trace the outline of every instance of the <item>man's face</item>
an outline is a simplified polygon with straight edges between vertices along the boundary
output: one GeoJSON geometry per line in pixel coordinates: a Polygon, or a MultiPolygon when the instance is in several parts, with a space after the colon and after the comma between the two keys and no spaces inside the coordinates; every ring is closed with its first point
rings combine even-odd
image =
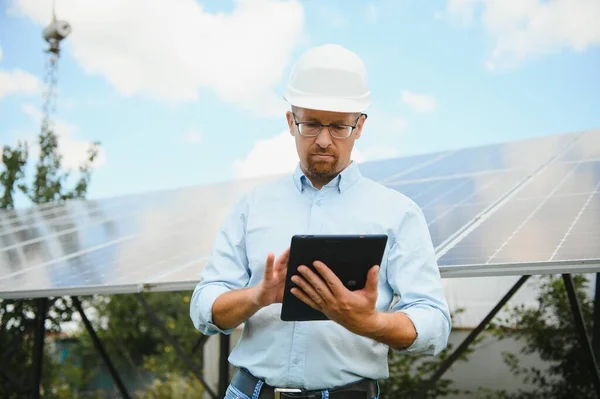
{"type": "Polygon", "coordinates": [[[297,151],[299,156],[301,166],[305,174],[310,178],[314,185],[320,187],[328,182],[351,163],[351,153],[353,149],[355,140],[360,137],[365,117],[360,117],[360,113],[344,113],[314,110],[299,108],[294,108],[294,114],[290,110],[286,115],[290,131],[295,138],[297,151]],[[330,124],[345,125],[355,125],[358,119],[358,125],[347,139],[333,137],[330,130],[324,127],[316,137],[306,137],[301,135],[295,123],[314,122],[326,125],[330,124]]]}

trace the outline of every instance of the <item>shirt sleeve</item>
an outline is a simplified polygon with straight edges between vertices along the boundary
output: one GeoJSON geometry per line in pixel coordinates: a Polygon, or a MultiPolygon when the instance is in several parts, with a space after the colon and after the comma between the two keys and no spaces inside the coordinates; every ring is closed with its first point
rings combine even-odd
{"type": "Polygon", "coordinates": [[[234,207],[221,226],[215,240],[214,246],[207,263],[200,276],[200,280],[193,292],[190,302],[190,314],[194,327],[205,335],[213,335],[218,333],[231,334],[235,328],[222,329],[213,323],[212,308],[215,301],[219,296],[229,291],[246,287],[250,279],[250,275],[246,253],[245,238],[248,205],[247,197],[243,197],[234,207]]]}
{"type": "Polygon", "coordinates": [[[446,347],[451,329],[451,318],[447,303],[432,241],[425,218],[421,210],[415,203],[411,202],[410,208],[401,224],[399,233],[388,254],[387,278],[393,290],[399,297],[398,301],[390,308],[394,312],[403,312],[408,316],[414,325],[417,333],[417,339],[408,347],[400,351],[436,355],[446,347]]]}

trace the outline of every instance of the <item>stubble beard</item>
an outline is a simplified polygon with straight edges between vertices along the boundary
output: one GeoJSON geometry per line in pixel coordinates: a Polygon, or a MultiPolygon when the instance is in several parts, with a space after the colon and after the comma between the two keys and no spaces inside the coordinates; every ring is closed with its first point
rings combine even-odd
{"type": "Polygon", "coordinates": [[[306,173],[308,178],[315,180],[323,182],[327,182],[334,178],[338,173],[337,169],[338,161],[338,157],[333,154],[333,159],[326,161],[317,161],[313,160],[309,157],[307,160],[307,169],[306,173]]]}

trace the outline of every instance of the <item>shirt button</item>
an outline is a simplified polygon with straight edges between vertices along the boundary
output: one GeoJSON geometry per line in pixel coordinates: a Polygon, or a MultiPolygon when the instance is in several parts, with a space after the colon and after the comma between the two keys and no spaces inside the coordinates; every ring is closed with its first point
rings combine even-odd
{"type": "Polygon", "coordinates": [[[316,203],[317,206],[321,206],[322,201],[321,200],[317,200],[316,203]]]}

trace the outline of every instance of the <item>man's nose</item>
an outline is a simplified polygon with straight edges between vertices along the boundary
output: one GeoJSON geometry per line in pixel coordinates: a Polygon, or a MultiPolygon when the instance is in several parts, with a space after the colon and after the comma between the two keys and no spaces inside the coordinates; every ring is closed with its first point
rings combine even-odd
{"type": "Polygon", "coordinates": [[[316,143],[318,145],[322,148],[327,148],[332,143],[332,139],[328,127],[323,127],[319,135],[317,136],[316,143]]]}

